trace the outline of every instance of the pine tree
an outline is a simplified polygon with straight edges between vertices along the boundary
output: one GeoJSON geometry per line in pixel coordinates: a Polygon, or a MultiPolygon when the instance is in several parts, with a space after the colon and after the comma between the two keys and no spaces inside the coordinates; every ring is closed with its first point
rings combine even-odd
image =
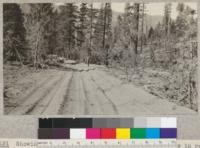
{"type": "Polygon", "coordinates": [[[125,18],[124,20],[126,24],[125,31],[125,35],[126,33],[130,41],[129,42],[129,48],[131,48],[131,54],[130,52],[133,61],[133,65],[131,66],[136,67],[138,64],[138,58],[137,58],[138,53],[138,49],[139,33],[139,24],[140,14],[140,10],[139,12],[140,4],[138,3],[136,3],[132,5],[126,5],[125,12],[125,18]]]}
{"type": "MultiPolygon", "coordinates": [[[[90,26],[89,29],[89,42],[88,55],[91,60],[92,49],[93,37],[93,23],[95,16],[95,14],[93,8],[93,4],[90,4],[90,9],[88,13],[90,23],[89,26],[90,26]]],[[[90,62],[89,60],[88,63],[90,62]]]]}
{"type": "Polygon", "coordinates": [[[169,28],[170,30],[171,16],[171,8],[172,10],[171,6],[172,7],[171,3],[167,3],[166,5],[165,3],[164,16],[163,22],[165,29],[165,35],[169,36],[170,31],[169,28]]]}
{"type": "Polygon", "coordinates": [[[68,56],[66,55],[66,51],[64,50],[68,49],[66,47],[67,40],[66,42],[65,38],[67,34],[66,28],[65,27],[66,15],[64,11],[64,6],[60,6],[58,9],[58,11],[59,12],[55,13],[56,20],[54,20],[58,23],[54,24],[57,26],[55,27],[56,33],[56,37],[55,39],[57,44],[55,45],[57,45],[55,49],[56,50],[56,54],[60,56],[64,57],[68,56]]]}
{"type": "Polygon", "coordinates": [[[95,25],[94,36],[94,44],[96,45],[94,53],[95,54],[95,58],[98,63],[103,63],[103,62],[105,58],[104,52],[102,51],[104,47],[103,46],[104,26],[104,8],[103,4],[102,4],[100,9],[98,13],[95,25]]]}
{"type": "Polygon", "coordinates": [[[186,14],[185,11],[185,5],[183,3],[179,3],[177,7],[178,15],[176,19],[175,25],[176,25],[177,38],[178,37],[180,37],[185,35],[185,31],[189,29],[189,25],[187,21],[187,19],[188,19],[186,14]]]}
{"type": "Polygon", "coordinates": [[[165,30],[164,35],[164,41],[165,57],[165,61],[164,59],[165,66],[163,67],[168,68],[170,67],[170,64],[169,64],[171,61],[172,56],[171,53],[172,55],[171,49],[171,45],[172,45],[170,41],[170,32],[171,32],[170,30],[171,26],[170,28],[171,24],[171,8],[172,10],[171,6],[172,7],[171,3],[166,3],[164,9],[164,16],[163,20],[164,32],[165,30]]]}
{"type": "Polygon", "coordinates": [[[112,12],[111,5],[110,3],[106,3],[105,6],[105,17],[104,15],[105,19],[105,43],[104,47],[106,54],[105,64],[108,66],[109,62],[109,52],[111,51],[109,51],[111,47],[112,39],[112,12]]]}
{"type": "Polygon", "coordinates": [[[42,63],[43,63],[45,59],[45,55],[48,53],[49,49],[49,32],[51,32],[49,29],[51,20],[52,10],[53,12],[52,4],[46,3],[42,3],[40,4],[29,4],[30,6],[30,11],[26,16],[27,21],[26,24],[28,32],[28,37],[29,45],[31,49],[32,53],[31,54],[32,60],[35,68],[37,69],[41,62],[42,63]]]}
{"type": "Polygon", "coordinates": [[[26,34],[26,32],[23,22],[24,24],[24,20],[22,12],[19,5],[17,4],[4,4],[3,7],[3,20],[4,18],[3,27],[3,33],[4,39],[3,37],[4,51],[4,62],[8,60],[17,60],[21,62],[21,64],[26,57],[27,59],[27,43],[25,38],[26,34]]]}
{"type": "Polygon", "coordinates": [[[87,4],[85,3],[81,3],[80,8],[80,10],[78,14],[78,28],[77,32],[78,44],[77,43],[79,55],[79,60],[82,59],[84,59],[85,55],[82,53],[86,53],[88,52],[87,49],[88,47],[87,43],[88,45],[87,36],[88,27],[89,25],[87,15],[88,11],[87,4]]]}
{"type": "Polygon", "coordinates": [[[149,30],[148,37],[148,41],[149,39],[151,44],[150,45],[150,54],[151,64],[152,62],[151,66],[153,67],[155,64],[155,56],[154,47],[155,49],[153,41],[155,38],[155,32],[153,28],[151,27],[149,30]]]}
{"type": "Polygon", "coordinates": [[[89,21],[88,33],[88,35],[89,41],[88,39],[89,44],[88,49],[88,54],[89,58],[88,65],[90,61],[91,64],[91,62],[94,63],[96,62],[95,50],[93,50],[97,47],[96,46],[94,43],[94,36],[95,26],[95,22],[97,18],[97,16],[98,10],[93,7],[93,4],[90,4],[90,9],[89,7],[88,12],[87,16],[89,21]]]}
{"type": "Polygon", "coordinates": [[[137,59],[138,49],[139,31],[139,23],[140,12],[139,7],[140,9],[140,4],[137,3],[133,4],[127,3],[125,7],[125,11],[123,15],[123,17],[118,17],[118,23],[115,29],[114,40],[115,45],[114,46],[118,51],[120,48],[120,52],[119,52],[124,59],[122,62],[126,63],[124,64],[135,68],[137,68],[136,67],[138,63],[138,57],[137,59]],[[120,43],[121,47],[119,47],[119,45],[120,43]]]}
{"type": "MultiPolygon", "coordinates": [[[[138,51],[138,47],[139,33],[139,26],[140,12],[140,5],[141,4],[138,3],[134,4],[134,12],[136,24],[135,27],[136,32],[136,36],[137,36],[134,41],[135,46],[135,50],[134,48],[135,51],[136,57],[137,58],[138,51]]],[[[136,66],[137,64],[137,60],[135,64],[136,66]]]]}
{"type": "Polygon", "coordinates": [[[112,28],[111,30],[112,15],[111,4],[109,3],[104,3],[106,4],[102,4],[98,14],[97,19],[95,26],[95,29],[94,34],[95,38],[94,41],[96,46],[97,44],[97,50],[96,48],[97,54],[100,58],[101,63],[108,65],[109,51],[110,45],[112,41],[112,28]]]}
{"type": "Polygon", "coordinates": [[[79,30],[78,32],[79,36],[79,40],[80,44],[79,44],[81,48],[82,44],[86,41],[86,32],[88,24],[87,21],[88,21],[87,18],[87,10],[88,12],[87,4],[85,3],[81,3],[79,15],[79,30]]]}
{"type": "Polygon", "coordinates": [[[140,26],[140,49],[141,47],[140,52],[141,54],[143,50],[143,45],[145,40],[144,27],[145,17],[146,13],[145,15],[146,6],[145,3],[142,3],[140,10],[141,11],[140,14],[141,12],[140,17],[141,15],[140,19],[140,23],[141,21],[140,26]]]}
{"type": "Polygon", "coordinates": [[[95,39],[96,42],[101,44],[101,45],[98,45],[102,47],[102,42],[103,31],[104,21],[103,22],[104,18],[104,9],[102,4],[101,7],[98,13],[97,19],[95,25],[95,29],[94,33],[95,39]]]}
{"type": "Polygon", "coordinates": [[[66,43],[65,48],[65,53],[67,58],[72,59],[77,59],[78,55],[76,47],[78,39],[77,34],[77,20],[78,16],[77,15],[78,11],[78,7],[74,4],[72,3],[68,3],[62,8],[65,10],[63,10],[65,22],[64,23],[65,35],[65,39],[64,37],[66,43]]]}
{"type": "Polygon", "coordinates": [[[119,15],[117,19],[117,23],[114,29],[113,36],[113,48],[111,48],[111,55],[112,55],[111,59],[113,60],[113,64],[115,64],[116,63],[121,65],[124,66],[127,61],[128,60],[129,60],[127,55],[130,53],[126,50],[128,46],[128,42],[129,42],[127,38],[126,37],[124,30],[126,24],[123,19],[124,19],[124,17],[120,15],[119,15]]]}
{"type": "Polygon", "coordinates": [[[48,28],[46,37],[48,40],[48,47],[47,54],[58,54],[56,53],[57,51],[57,47],[59,46],[58,43],[58,27],[59,19],[58,12],[56,9],[54,12],[53,10],[50,16],[50,21],[48,25],[48,28]]]}

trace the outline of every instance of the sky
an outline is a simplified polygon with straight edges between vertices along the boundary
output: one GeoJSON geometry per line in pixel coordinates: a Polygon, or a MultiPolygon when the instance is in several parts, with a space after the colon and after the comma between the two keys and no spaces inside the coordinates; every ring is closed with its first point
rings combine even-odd
{"type": "MultiPolygon", "coordinates": [[[[147,14],[152,15],[159,15],[163,16],[164,12],[164,7],[165,3],[161,2],[153,2],[146,4],[146,6],[147,14]]],[[[125,3],[121,2],[122,3],[112,3],[112,10],[117,12],[121,12],[123,13],[124,11],[125,3]]],[[[176,8],[178,4],[179,3],[172,3],[172,12],[171,17],[175,19],[176,18],[178,14],[176,10],[176,8]]],[[[196,10],[197,10],[197,3],[195,2],[187,2],[183,3],[185,4],[196,10]]],[[[99,8],[101,4],[100,3],[96,3],[95,2],[94,7],[99,8]]]]}

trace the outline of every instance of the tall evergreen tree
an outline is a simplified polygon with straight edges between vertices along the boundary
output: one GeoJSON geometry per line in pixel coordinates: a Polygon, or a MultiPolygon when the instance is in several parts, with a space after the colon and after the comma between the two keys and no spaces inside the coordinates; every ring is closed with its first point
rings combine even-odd
{"type": "Polygon", "coordinates": [[[48,49],[47,53],[50,54],[56,54],[57,52],[57,47],[59,46],[58,43],[58,32],[61,30],[58,30],[59,18],[58,10],[53,11],[52,9],[52,12],[50,16],[50,21],[48,25],[48,28],[46,37],[48,40],[48,49]]]}
{"type": "Polygon", "coordinates": [[[105,64],[108,66],[109,62],[109,52],[111,51],[109,51],[111,47],[112,43],[111,45],[113,37],[112,36],[112,30],[113,32],[112,27],[112,12],[111,5],[110,3],[106,3],[105,6],[105,17],[104,15],[105,19],[105,47],[104,47],[106,54],[105,64]]]}
{"type": "MultiPolygon", "coordinates": [[[[135,49],[134,48],[135,52],[137,58],[138,51],[138,47],[139,33],[139,26],[140,12],[140,5],[141,4],[138,3],[134,4],[134,14],[136,23],[135,27],[136,33],[136,38],[134,39],[135,49]]],[[[137,63],[134,64],[137,65],[137,63]]]]}
{"type": "Polygon", "coordinates": [[[38,68],[39,63],[43,62],[45,59],[46,52],[47,54],[49,50],[49,33],[51,32],[49,24],[50,24],[51,20],[52,10],[53,12],[52,4],[48,3],[42,3],[40,4],[29,4],[30,6],[30,11],[27,15],[27,20],[26,24],[28,32],[28,37],[29,45],[32,50],[31,56],[32,54],[32,60],[34,64],[34,67],[38,68]]]}
{"type": "Polygon", "coordinates": [[[171,24],[171,14],[172,4],[170,3],[166,3],[164,8],[164,12],[163,25],[165,31],[164,34],[164,48],[166,52],[165,60],[164,62],[165,68],[169,68],[169,64],[171,61],[172,56],[171,53],[172,55],[171,50],[171,44],[172,46],[170,39],[171,41],[170,34],[171,36],[170,32],[171,33],[170,29],[171,27],[170,28],[171,24]]]}
{"type": "Polygon", "coordinates": [[[125,34],[126,34],[129,41],[128,45],[131,50],[131,52],[130,53],[133,61],[133,65],[132,66],[136,67],[138,63],[137,62],[138,47],[139,33],[139,22],[140,10],[139,12],[140,4],[138,3],[137,3],[130,5],[131,4],[127,4],[125,8],[124,22],[126,23],[125,26],[125,34]]]}
{"type": "Polygon", "coordinates": [[[140,10],[141,8],[140,12],[141,10],[141,14],[140,21],[141,19],[140,32],[140,46],[141,50],[140,48],[140,53],[142,53],[143,49],[143,44],[145,43],[143,43],[145,40],[144,28],[145,16],[146,15],[145,12],[146,7],[145,3],[142,3],[140,10]]]}
{"type": "Polygon", "coordinates": [[[66,32],[65,35],[65,40],[66,44],[65,49],[66,57],[70,59],[75,59],[79,56],[78,55],[76,50],[78,49],[75,48],[78,42],[77,31],[77,24],[78,12],[78,8],[75,4],[71,3],[67,3],[64,7],[63,5],[64,11],[64,20],[65,18],[64,26],[66,32]]]}
{"type": "Polygon", "coordinates": [[[165,35],[167,35],[168,36],[170,32],[170,28],[171,18],[171,13],[172,9],[171,11],[172,7],[171,9],[172,5],[171,3],[167,3],[166,5],[165,3],[164,14],[163,22],[165,30],[165,35]]]}
{"type": "Polygon", "coordinates": [[[185,35],[185,31],[189,29],[189,25],[187,21],[188,18],[185,11],[185,5],[183,3],[179,3],[177,7],[178,15],[175,22],[176,27],[177,37],[180,37],[185,35]]]}
{"type": "Polygon", "coordinates": [[[86,41],[86,36],[88,24],[87,14],[88,10],[87,5],[86,3],[81,3],[79,15],[79,31],[78,29],[79,40],[80,44],[79,44],[81,48],[82,44],[86,41]]]}
{"type": "Polygon", "coordinates": [[[90,4],[87,15],[89,23],[88,26],[88,45],[89,43],[88,50],[89,62],[92,63],[90,62],[95,63],[97,60],[96,52],[95,48],[96,50],[95,37],[94,32],[96,31],[95,26],[96,28],[96,22],[95,22],[97,19],[98,9],[95,9],[93,5],[94,4],[90,4]]]}
{"type": "Polygon", "coordinates": [[[95,25],[94,36],[94,43],[96,46],[94,53],[97,61],[100,63],[102,63],[104,60],[104,56],[105,58],[104,52],[102,52],[103,46],[102,47],[103,43],[103,37],[104,33],[103,35],[104,29],[104,8],[103,4],[102,4],[100,9],[98,13],[95,25]]]}
{"type": "Polygon", "coordinates": [[[93,36],[93,23],[95,15],[94,12],[93,8],[93,4],[90,4],[90,9],[88,13],[90,23],[89,32],[90,36],[89,34],[89,43],[88,54],[91,59],[92,50],[93,36]]]}
{"type": "Polygon", "coordinates": [[[4,4],[3,7],[3,18],[4,22],[3,27],[3,33],[4,39],[3,37],[4,51],[4,62],[9,59],[16,60],[20,61],[22,65],[22,63],[23,59],[27,57],[27,43],[25,38],[26,34],[26,32],[23,22],[24,24],[24,20],[22,12],[19,5],[17,4],[4,4]]]}
{"type": "Polygon", "coordinates": [[[77,35],[78,41],[77,43],[79,56],[79,60],[85,60],[83,59],[87,56],[82,53],[86,53],[85,54],[89,51],[87,50],[88,46],[88,35],[89,21],[87,16],[88,12],[87,4],[85,3],[81,3],[78,15],[78,26],[77,35]]]}
{"type": "Polygon", "coordinates": [[[111,4],[109,3],[104,3],[106,4],[102,4],[98,14],[97,21],[96,21],[94,34],[95,38],[95,43],[97,46],[97,51],[101,61],[101,63],[108,65],[108,51],[111,45],[110,45],[112,37],[112,28],[111,30],[112,15],[111,4]]]}

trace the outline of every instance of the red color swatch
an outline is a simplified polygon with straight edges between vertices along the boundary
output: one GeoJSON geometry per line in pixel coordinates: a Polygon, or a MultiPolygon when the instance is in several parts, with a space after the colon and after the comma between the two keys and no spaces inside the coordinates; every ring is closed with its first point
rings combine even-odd
{"type": "Polygon", "coordinates": [[[101,128],[101,139],[116,139],[116,128],[101,128]]]}

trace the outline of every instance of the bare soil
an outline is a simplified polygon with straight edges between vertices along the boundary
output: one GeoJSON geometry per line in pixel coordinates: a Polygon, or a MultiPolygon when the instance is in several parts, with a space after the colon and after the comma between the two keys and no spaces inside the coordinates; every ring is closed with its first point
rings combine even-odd
{"type": "Polygon", "coordinates": [[[5,114],[14,115],[38,115],[42,114],[47,115],[55,115],[59,114],[64,115],[133,115],[160,115],[167,114],[165,115],[174,114],[196,114],[196,112],[185,107],[180,106],[175,103],[160,98],[151,94],[140,87],[128,82],[125,83],[123,80],[110,74],[107,68],[103,67],[104,66],[90,65],[89,67],[85,64],[79,64],[73,65],[67,64],[63,65],[66,69],[49,69],[37,71],[31,68],[5,65],[4,68],[4,110],[5,114]]]}

